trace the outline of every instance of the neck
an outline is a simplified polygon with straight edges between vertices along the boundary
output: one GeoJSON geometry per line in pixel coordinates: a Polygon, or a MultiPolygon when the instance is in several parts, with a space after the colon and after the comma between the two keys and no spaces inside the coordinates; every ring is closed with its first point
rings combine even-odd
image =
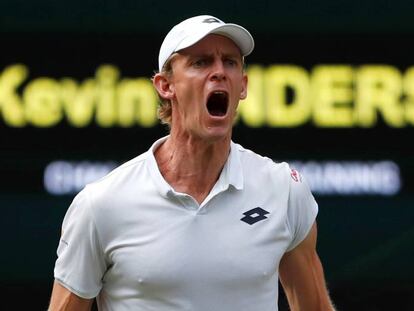
{"type": "Polygon", "coordinates": [[[226,163],[230,149],[230,136],[214,141],[206,141],[205,139],[188,136],[178,135],[172,134],[155,152],[155,157],[161,173],[167,182],[177,191],[191,195],[200,204],[207,196],[218,179],[222,169],[226,163]]]}

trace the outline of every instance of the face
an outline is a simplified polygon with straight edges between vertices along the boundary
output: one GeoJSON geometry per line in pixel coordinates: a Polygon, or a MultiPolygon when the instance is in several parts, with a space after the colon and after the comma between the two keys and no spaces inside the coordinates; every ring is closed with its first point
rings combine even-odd
{"type": "Polygon", "coordinates": [[[208,35],[196,44],[177,53],[172,60],[172,74],[167,79],[164,89],[169,89],[166,93],[172,104],[172,113],[171,132],[209,140],[215,140],[231,136],[232,126],[239,100],[246,98],[247,77],[243,71],[243,65],[240,51],[233,41],[223,36],[217,35],[208,35]]]}

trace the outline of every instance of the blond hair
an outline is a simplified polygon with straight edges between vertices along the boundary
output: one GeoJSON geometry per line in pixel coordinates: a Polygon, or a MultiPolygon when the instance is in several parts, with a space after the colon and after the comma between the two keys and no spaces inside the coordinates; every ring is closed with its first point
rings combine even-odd
{"type": "MultiPolygon", "coordinates": [[[[172,105],[170,100],[162,97],[157,91],[158,98],[159,102],[159,105],[157,111],[157,116],[159,120],[160,120],[162,124],[166,124],[170,127],[171,126],[172,112],[172,105]]],[[[160,73],[164,75],[171,76],[173,73],[172,66],[172,62],[173,56],[177,53],[173,53],[166,61],[160,73]]]]}

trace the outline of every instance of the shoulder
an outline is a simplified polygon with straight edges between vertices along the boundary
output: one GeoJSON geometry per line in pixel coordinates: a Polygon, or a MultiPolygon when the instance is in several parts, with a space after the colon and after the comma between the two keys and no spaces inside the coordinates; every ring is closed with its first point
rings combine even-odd
{"type": "Polygon", "coordinates": [[[232,147],[238,154],[240,161],[242,167],[245,172],[254,174],[255,175],[261,175],[266,176],[273,179],[276,178],[282,179],[285,181],[290,175],[291,169],[288,163],[284,162],[276,162],[268,157],[259,154],[251,150],[245,148],[239,144],[233,143],[232,147]]]}
{"type": "Polygon", "coordinates": [[[145,164],[145,160],[149,157],[149,152],[145,152],[115,168],[115,169],[110,172],[105,176],[90,184],[93,185],[98,185],[121,177],[128,174],[137,169],[141,169],[145,164]]]}
{"type": "Polygon", "coordinates": [[[110,187],[116,187],[126,183],[132,178],[138,174],[145,169],[146,165],[146,160],[148,157],[148,152],[146,152],[128,161],[117,167],[110,172],[106,175],[99,179],[85,186],[85,190],[94,192],[102,190],[103,191],[107,190],[110,187]]]}
{"type": "Polygon", "coordinates": [[[71,204],[90,210],[93,215],[97,215],[107,207],[113,205],[112,203],[120,200],[118,199],[124,197],[126,198],[134,192],[139,186],[141,184],[148,181],[148,177],[145,176],[146,166],[147,152],[146,152],[130,160],[119,166],[100,179],[86,185],[77,195],[71,204]]]}

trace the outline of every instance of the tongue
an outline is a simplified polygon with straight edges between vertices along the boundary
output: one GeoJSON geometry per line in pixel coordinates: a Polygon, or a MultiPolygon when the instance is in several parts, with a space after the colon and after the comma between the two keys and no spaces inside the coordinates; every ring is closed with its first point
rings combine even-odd
{"type": "Polygon", "coordinates": [[[209,112],[212,116],[224,116],[225,114],[223,110],[219,109],[216,107],[217,108],[210,109],[209,112]]]}

